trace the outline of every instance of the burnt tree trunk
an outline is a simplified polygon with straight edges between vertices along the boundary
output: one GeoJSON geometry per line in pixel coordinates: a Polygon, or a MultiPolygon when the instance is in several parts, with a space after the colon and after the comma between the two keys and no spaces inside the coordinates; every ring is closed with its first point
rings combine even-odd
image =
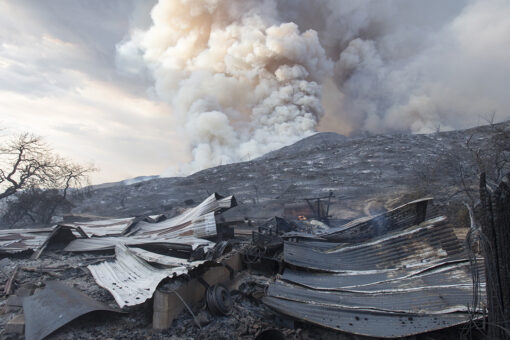
{"type": "Polygon", "coordinates": [[[487,190],[485,172],[480,175],[480,197],[482,206],[480,219],[482,232],[484,236],[482,240],[483,251],[485,256],[488,310],[489,339],[510,339],[510,188],[505,181],[501,182],[496,190],[492,193],[487,190]]]}

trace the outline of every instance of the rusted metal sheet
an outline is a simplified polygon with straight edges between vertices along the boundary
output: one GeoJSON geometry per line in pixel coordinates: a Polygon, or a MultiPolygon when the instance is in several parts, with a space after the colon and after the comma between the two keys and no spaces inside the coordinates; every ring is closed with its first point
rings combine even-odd
{"type": "Polygon", "coordinates": [[[0,253],[13,254],[29,250],[35,250],[42,246],[55,227],[50,228],[30,229],[16,229],[0,230],[0,253]]]}
{"type": "Polygon", "coordinates": [[[426,217],[427,205],[433,198],[423,198],[403,205],[382,214],[372,217],[364,217],[350,222],[342,226],[330,229],[319,236],[331,241],[351,243],[365,241],[392,231],[398,230],[402,230],[412,225],[416,225],[425,221],[426,217]]]}
{"type": "Polygon", "coordinates": [[[103,262],[96,265],[87,266],[98,285],[108,290],[113,296],[120,307],[137,305],[142,303],[151,298],[157,286],[164,278],[181,275],[187,273],[188,269],[184,266],[165,269],[155,268],[137,256],[125,246],[121,245],[117,245],[115,249],[116,255],[116,260],[112,262],[103,262]]]}
{"type": "Polygon", "coordinates": [[[458,239],[452,227],[447,225],[445,217],[440,217],[403,231],[387,234],[372,241],[350,246],[343,246],[323,251],[317,250],[299,243],[286,242],[284,246],[284,262],[300,267],[331,272],[379,270],[412,267],[439,262],[447,258],[454,260],[467,258],[464,248],[458,239]]]}
{"type": "Polygon", "coordinates": [[[340,309],[333,306],[328,306],[310,303],[305,303],[272,297],[264,297],[263,301],[266,305],[283,314],[318,325],[332,329],[359,335],[370,336],[377,338],[395,338],[415,335],[466,323],[470,317],[465,313],[450,313],[443,315],[420,315],[405,313],[372,312],[364,311],[340,309]]]}
{"type": "Polygon", "coordinates": [[[118,311],[94,300],[81,292],[62,283],[54,281],[46,282],[46,287],[38,293],[32,296],[24,298],[23,303],[23,307],[25,319],[25,338],[28,340],[39,340],[44,338],[69,322],[85,314],[95,311],[103,311],[118,312],[118,311]]]}

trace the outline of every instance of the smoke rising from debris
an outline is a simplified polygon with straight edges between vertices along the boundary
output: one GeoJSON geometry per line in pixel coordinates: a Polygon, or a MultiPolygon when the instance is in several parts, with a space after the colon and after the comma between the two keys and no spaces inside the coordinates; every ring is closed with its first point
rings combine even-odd
{"type": "Polygon", "coordinates": [[[398,131],[417,132],[466,127],[478,124],[480,115],[493,110],[509,117],[510,100],[505,87],[510,68],[510,3],[505,0],[440,1],[378,0],[185,0],[160,0],[151,11],[152,24],[148,29],[133,27],[128,39],[118,45],[118,64],[123,70],[139,74],[148,71],[155,80],[154,90],[158,97],[170,103],[180,126],[168,128],[182,131],[192,147],[192,161],[180,169],[180,173],[189,173],[211,166],[249,159],[294,142],[315,132],[318,128],[346,133],[398,131]]]}

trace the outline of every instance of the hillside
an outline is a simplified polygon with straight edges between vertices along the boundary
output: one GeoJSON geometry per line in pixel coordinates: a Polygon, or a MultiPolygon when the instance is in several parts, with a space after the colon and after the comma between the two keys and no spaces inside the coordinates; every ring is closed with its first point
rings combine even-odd
{"type": "Polygon", "coordinates": [[[333,133],[318,133],[294,144],[272,152],[251,161],[215,167],[181,178],[157,178],[128,185],[121,183],[102,188],[92,187],[87,197],[75,202],[74,214],[90,214],[115,217],[171,212],[180,207],[185,207],[201,200],[213,192],[224,194],[235,194],[240,205],[227,214],[230,218],[247,216],[252,217],[267,217],[281,214],[285,203],[307,198],[326,195],[331,191],[335,194],[332,211],[334,218],[345,220],[387,209],[400,203],[409,198],[427,195],[433,195],[439,203],[459,202],[464,199],[462,195],[454,195],[458,190],[459,169],[467,175],[467,185],[476,185],[476,169],[471,152],[466,146],[466,141],[470,139],[470,149],[487,148],[487,143],[494,132],[488,125],[467,130],[416,135],[406,134],[377,135],[366,137],[350,138],[333,133]]]}

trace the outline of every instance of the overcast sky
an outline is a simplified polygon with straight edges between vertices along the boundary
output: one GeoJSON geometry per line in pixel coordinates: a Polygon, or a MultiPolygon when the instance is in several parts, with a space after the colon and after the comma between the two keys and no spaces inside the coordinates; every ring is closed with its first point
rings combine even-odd
{"type": "Polygon", "coordinates": [[[187,153],[176,135],[167,129],[172,124],[171,109],[148,93],[149,81],[139,77],[135,79],[120,74],[115,64],[116,45],[125,38],[133,21],[140,25],[149,20],[149,10],[154,3],[150,1],[118,0],[89,0],[85,1],[71,0],[0,0],[0,123],[4,134],[28,131],[44,136],[53,149],[59,153],[78,162],[93,164],[101,170],[92,176],[93,183],[121,180],[138,176],[158,174],[174,163],[186,160],[187,153]]]}

